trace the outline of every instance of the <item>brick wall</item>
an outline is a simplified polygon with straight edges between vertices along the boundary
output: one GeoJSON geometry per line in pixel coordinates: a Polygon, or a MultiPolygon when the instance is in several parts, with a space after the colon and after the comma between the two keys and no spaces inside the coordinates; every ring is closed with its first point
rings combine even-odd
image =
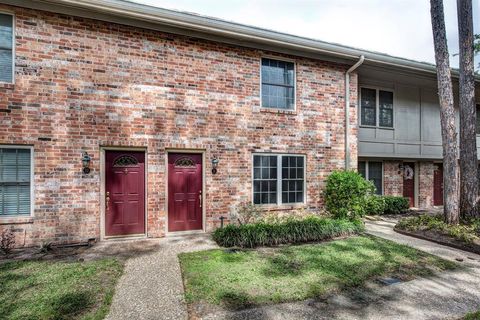
{"type": "MultiPolygon", "coordinates": [[[[219,215],[227,215],[238,203],[251,198],[251,152],[281,152],[305,154],[307,158],[307,208],[318,209],[322,206],[321,192],[326,176],[333,170],[344,166],[344,73],[349,66],[327,62],[288,56],[296,61],[297,91],[296,112],[277,112],[260,109],[260,57],[265,54],[283,57],[277,54],[110,23],[8,6],[0,4],[0,9],[14,10],[16,17],[16,85],[0,85],[0,109],[11,110],[0,114],[0,144],[33,145],[35,158],[35,182],[34,217],[29,221],[16,221],[15,227],[21,242],[30,245],[46,241],[72,242],[100,236],[100,150],[101,146],[143,147],[147,149],[148,173],[148,237],[158,237],[164,235],[166,216],[165,191],[165,158],[167,149],[200,149],[206,152],[206,218],[208,231],[217,226],[219,215]],[[83,150],[92,155],[92,172],[87,175],[81,174],[81,154],[83,150]],[[220,160],[217,175],[211,175],[210,160],[215,154],[220,160]]],[[[357,77],[353,74],[351,84],[352,165],[356,167],[356,118],[357,77]]],[[[2,227],[8,227],[10,222],[0,221],[2,227]]]]}
{"type": "MultiPolygon", "coordinates": [[[[418,186],[418,204],[419,208],[429,208],[433,206],[433,175],[435,167],[433,161],[418,161],[416,167],[417,173],[416,177],[418,186]]],[[[403,196],[403,176],[398,173],[400,164],[402,164],[402,161],[384,161],[384,192],[386,195],[403,196]]]]}

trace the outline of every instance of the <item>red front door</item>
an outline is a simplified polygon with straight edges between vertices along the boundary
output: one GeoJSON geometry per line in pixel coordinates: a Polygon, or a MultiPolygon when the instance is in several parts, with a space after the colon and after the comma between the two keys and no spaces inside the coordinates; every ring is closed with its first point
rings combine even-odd
{"type": "Polygon", "coordinates": [[[202,154],[178,153],[168,153],[168,231],[175,231],[202,230],[202,154]]]}
{"type": "Polygon", "coordinates": [[[434,171],[434,196],[433,203],[434,201],[434,206],[442,206],[443,204],[443,164],[435,164],[436,168],[437,167],[434,171]]]}
{"type": "Polygon", "coordinates": [[[134,151],[106,151],[105,168],[106,173],[105,190],[105,236],[111,236],[141,234],[145,234],[145,153],[134,151]]]}
{"type": "Polygon", "coordinates": [[[403,197],[409,198],[410,206],[410,207],[414,207],[415,205],[415,177],[414,173],[415,167],[415,163],[403,163],[404,167],[403,191],[403,197]]]}

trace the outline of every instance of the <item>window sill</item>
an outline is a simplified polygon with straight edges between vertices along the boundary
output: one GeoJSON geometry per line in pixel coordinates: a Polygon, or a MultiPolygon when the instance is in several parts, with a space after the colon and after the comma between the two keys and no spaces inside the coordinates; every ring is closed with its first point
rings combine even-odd
{"type": "Polygon", "coordinates": [[[299,203],[295,204],[289,204],[269,205],[254,205],[261,211],[285,211],[297,209],[307,208],[307,205],[304,203],[299,203]]]}
{"type": "Polygon", "coordinates": [[[2,82],[0,80],[0,88],[9,89],[13,89],[15,88],[15,84],[14,83],[2,82]]]}
{"type": "Polygon", "coordinates": [[[21,217],[9,216],[11,217],[0,217],[0,225],[20,224],[28,224],[33,223],[34,220],[33,217],[29,216],[21,217]]]}
{"type": "Polygon", "coordinates": [[[393,127],[388,127],[376,126],[360,125],[358,126],[361,128],[365,128],[376,129],[391,130],[395,130],[395,128],[393,127]]]}
{"type": "Polygon", "coordinates": [[[280,114],[293,115],[297,115],[297,114],[296,110],[284,110],[280,109],[270,108],[261,107],[260,110],[261,113],[269,113],[280,114]]]}

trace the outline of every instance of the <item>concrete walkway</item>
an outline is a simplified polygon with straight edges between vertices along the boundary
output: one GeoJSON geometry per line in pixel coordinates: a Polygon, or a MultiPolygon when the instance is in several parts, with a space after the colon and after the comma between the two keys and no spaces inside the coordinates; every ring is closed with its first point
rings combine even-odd
{"type": "MultiPolygon", "coordinates": [[[[367,233],[408,245],[450,260],[456,261],[465,267],[451,272],[445,272],[429,278],[424,278],[388,286],[371,283],[365,288],[355,289],[341,295],[336,295],[324,301],[309,300],[300,302],[280,304],[260,307],[239,311],[222,311],[206,315],[204,319],[352,319],[457,319],[463,314],[480,309],[480,256],[395,233],[392,229],[396,221],[383,220],[367,222],[367,233]]],[[[184,299],[184,292],[177,254],[183,252],[208,249],[216,247],[207,234],[171,238],[155,240],[145,240],[149,245],[134,245],[149,249],[127,260],[125,272],[118,284],[108,319],[116,320],[129,319],[187,319],[188,315],[184,299]]]]}
{"type": "Polygon", "coordinates": [[[205,234],[187,235],[179,237],[169,237],[161,239],[138,241],[130,241],[123,243],[108,244],[112,250],[121,245],[137,245],[143,243],[142,247],[146,247],[150,249],[127,259],[124,274],[117,285],[110,312],[106,319],[117,320],[134,320],[172,319],[179,320],[188,319],[187,309],[184,299],[184,291],[180,268],[177,255],[182,252],[204,250],[217,247],[210,239],[210,235],[205,234]]]}

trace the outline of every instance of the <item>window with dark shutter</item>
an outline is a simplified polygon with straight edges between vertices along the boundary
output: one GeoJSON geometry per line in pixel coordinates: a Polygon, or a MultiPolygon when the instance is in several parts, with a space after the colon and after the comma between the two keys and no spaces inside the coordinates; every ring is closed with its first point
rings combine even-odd
{"type": "Polygon", "coordinates": [[[295,107],[295,80],[294,63],[290,62],[275,60],[266,58],[262,58],[261,74],[262,84],[261,82],[262,102],[262,107],[269,108],[273,108],[289,110],[293,110],[295,107]]]}
{"type": "Polygon", "coordinates": [[[31,149],[0,148],[0,216],[30,215],[31,202],[31,149]]]}
{"type": "Polygon", "coordinates": [[[12,15],[0,13],[0,82],[6,82],[10,83],[13,82],[13,60],[14,62],[13,53],[13,17],[12,15]]]}

